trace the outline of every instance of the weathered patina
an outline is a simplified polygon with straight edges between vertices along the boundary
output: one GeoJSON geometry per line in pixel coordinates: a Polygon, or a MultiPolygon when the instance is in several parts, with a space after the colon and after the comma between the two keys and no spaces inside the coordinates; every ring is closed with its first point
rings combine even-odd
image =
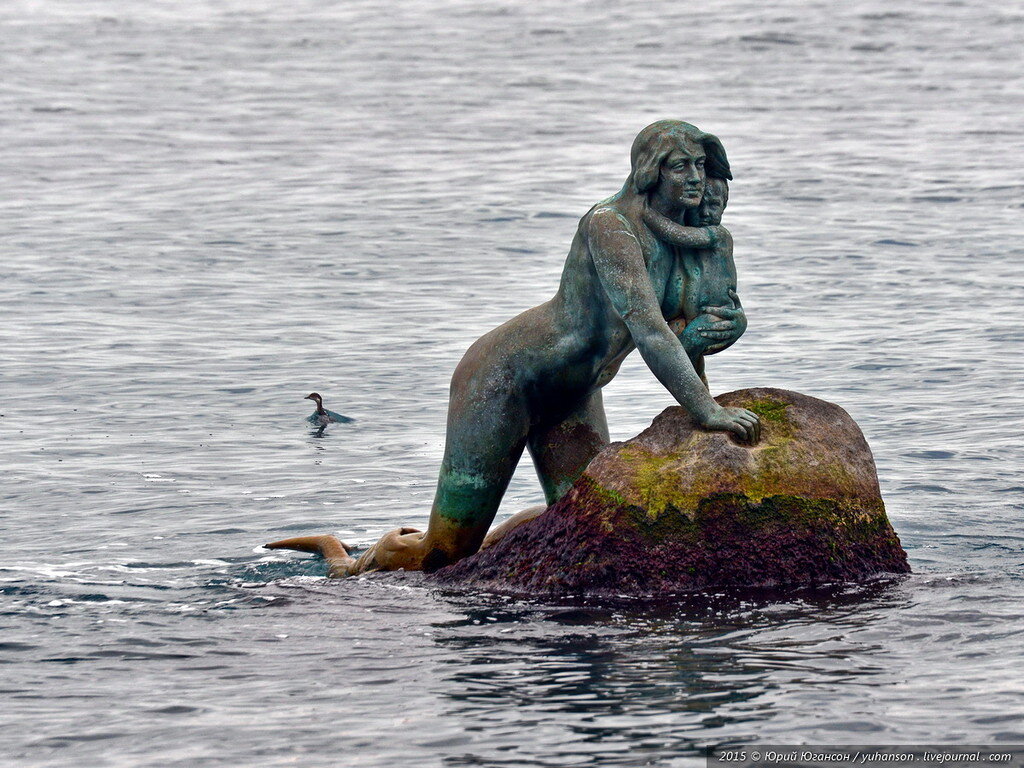
{"type": "Polygon", "coordinates": [[[760,415],[763,436],[756,446],[742,444],[721,433],[705,432],[681,407],[668,408],[640,436],[604,449],[561,501],[510,531],[492,546],[433,575],[437,581],[499,592],[571,595],[657,595],[720,586],[774,586],[863,579],[881,573],[909,572],[908,560],[886,516],[871,453],[860,429],[843,409],[825,401],[780,389],[747,389],[717,397],[723,406],[748,408],[760,415]]]}
{"type": "Polygon", "coordinates": [[[708,391],[699,360],[732,344],[746,329],[746,318],[734,289],[713,306],[687,308],[697,278],[680,263],[689,250],[711,249],[730,238],[722,226],[686,227],[673,242],[654,232],[645,218],[654,214],[680,227],[701,203],[707,179],[732,179],[724,148],[718,138],[684,122],[664,119],[642,130],[632,145],[630,174],[620,192],[593,207],[580,221],[555,296],[484,335],[470,347],[452,376],[446,444],[427,532],[404,528],[392,531],[355,560],[341,543],[326,537],[303,537],[276,542],[266,546],[320,552],[329,558],[332,576],[372,570],[411,569],[435,570],[478,551],[524,449],[529,449],[549,505],[561,499],[609,438],[601,393],[628,354],[637,348],[651,371],[702,429],[732,433],[737,439],[755,444],[760,427],[758,417],[748,408],[717,404],[708,391]]]}

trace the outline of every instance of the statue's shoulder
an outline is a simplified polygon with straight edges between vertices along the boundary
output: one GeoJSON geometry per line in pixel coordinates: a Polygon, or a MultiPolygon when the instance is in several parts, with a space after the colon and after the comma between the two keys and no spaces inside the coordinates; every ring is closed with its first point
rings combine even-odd
{"type": "Polygon", "coordinates": [[[618,198],[610,198],[592,207],[580,222],[580,232],[588,236],[608,234],[615,232],[626,232],[632,235],[636,236],[636,224],[627,213],[627,208],[618,198]]]}
{"type": "Polygon", "coordinates": [[[720,238],[721,236],[720,245],[731,250],[733,247],[733,237],[730,231],[726,227],[721,227],[720,238]]]}

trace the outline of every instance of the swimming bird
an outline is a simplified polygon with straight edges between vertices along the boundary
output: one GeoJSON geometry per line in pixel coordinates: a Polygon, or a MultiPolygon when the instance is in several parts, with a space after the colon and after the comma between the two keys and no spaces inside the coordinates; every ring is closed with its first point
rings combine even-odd
{"type": "Polygon", "coordinates": [[[322,398],[320,394],[312,392],[303,399],[312,399],[316,404],[316,410],[312,415],[307,418],[308,422],[322,429],[331,423],[348,423],[354,421],[354,419],[332,411],[328,410],[323,407],[322,398]]]}

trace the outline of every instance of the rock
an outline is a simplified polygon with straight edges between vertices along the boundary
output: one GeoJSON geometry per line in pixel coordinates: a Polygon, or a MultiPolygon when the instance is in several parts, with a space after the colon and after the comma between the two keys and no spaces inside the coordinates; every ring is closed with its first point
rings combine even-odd
{"type": "Polygon", "coordinates": [[[651,595],[723,586],[780,586],[863,579],[877,574],[910,572],[906,556],[886,515],[870,450],[858,426],[841,407],[787,390],[762,388],[733,391],[715,398],[721,405],[743,406],[759,414],[763,432],[758,446],[741,445],[725,433],[701,431],[681,407],[669,407],[638,437],[604,448],[566,495],[539,516],[510,532],[493,546],[433,574],[433,580],[497,592],[525,594],[651,595]]]}

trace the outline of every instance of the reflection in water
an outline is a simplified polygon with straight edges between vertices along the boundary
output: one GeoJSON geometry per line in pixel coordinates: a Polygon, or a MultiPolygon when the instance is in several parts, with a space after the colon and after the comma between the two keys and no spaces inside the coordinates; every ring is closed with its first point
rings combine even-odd
{"type": "MultiPolygon", "coordinates": [[[[884,0],[707,3],[698,20],[670,3],[593,0],[577,15],[558,0],[477,3],[272,0],[37,3],[0,2],[5,84],[0,220],[0,323],[3,556],[0,567],[4,757],[17,765],[242,766],[447,764],[485,766],[671,765],[703,743],[1024,743],[1024,587],[1021,483],[1024,449],[1012,417],[1024,411],[1022,336],[1021,153],[1020,15],[995,0],[894,11],[884,0]],[[728,214],[750,327],[741,342],[708,365],[715,392],[772,384],[840,403],[862,426],[873,449],[887,506],[917,572],[905,580],[831,591],[687,598],[678,605],[533,603],[430,591],[413,575],[327,582],[322,561],[258,548],[271,539],[325,532],[362,547],[393,527],[425,523],[442,455],[449,376],[465,350],[480,334],[552,295],[579,216],[622,184],[635,131],[662,116],[689,119],[723,137],[737,178],[728,214]],[[310,436],[301,397],[316,383],[361,418],[344,429],[310,436]]],[[[604,393],[614,439],[636,435],[671,399],[635,354],[604,393]]],[[[501,516],[539,502],[538,483],[527,461],[510,485],[501,516]]]]}
{"type": "Polygon", "coordinates": [[[667,748],[674,753],[695,755],[709,743],[737,743],[754,731],[752,724],[772,718],[777,704],[772,695],[783,683],[817,687],[824,703],[832,685],[883,685],[884,660],[872,660],[885,648],[867,636],[881,614],[910,604],[904,579],[891,579],[861,585],[805,589],[795,593],[730,591],[708,596],[696,595],[659,603],[588,603],[583,605],[511,607],[505,602],[482,607],[465,598],[450,598],[463,616],[436,624],[434,639],[445,652],[445,716],[459,720],[482,710],[490,712],[488,738],[523,738],[523,727],[538,727],[554,712],[565,730],[552,757],[598,760],[599,764],[614,764],[613,756],[667,748]]]}

